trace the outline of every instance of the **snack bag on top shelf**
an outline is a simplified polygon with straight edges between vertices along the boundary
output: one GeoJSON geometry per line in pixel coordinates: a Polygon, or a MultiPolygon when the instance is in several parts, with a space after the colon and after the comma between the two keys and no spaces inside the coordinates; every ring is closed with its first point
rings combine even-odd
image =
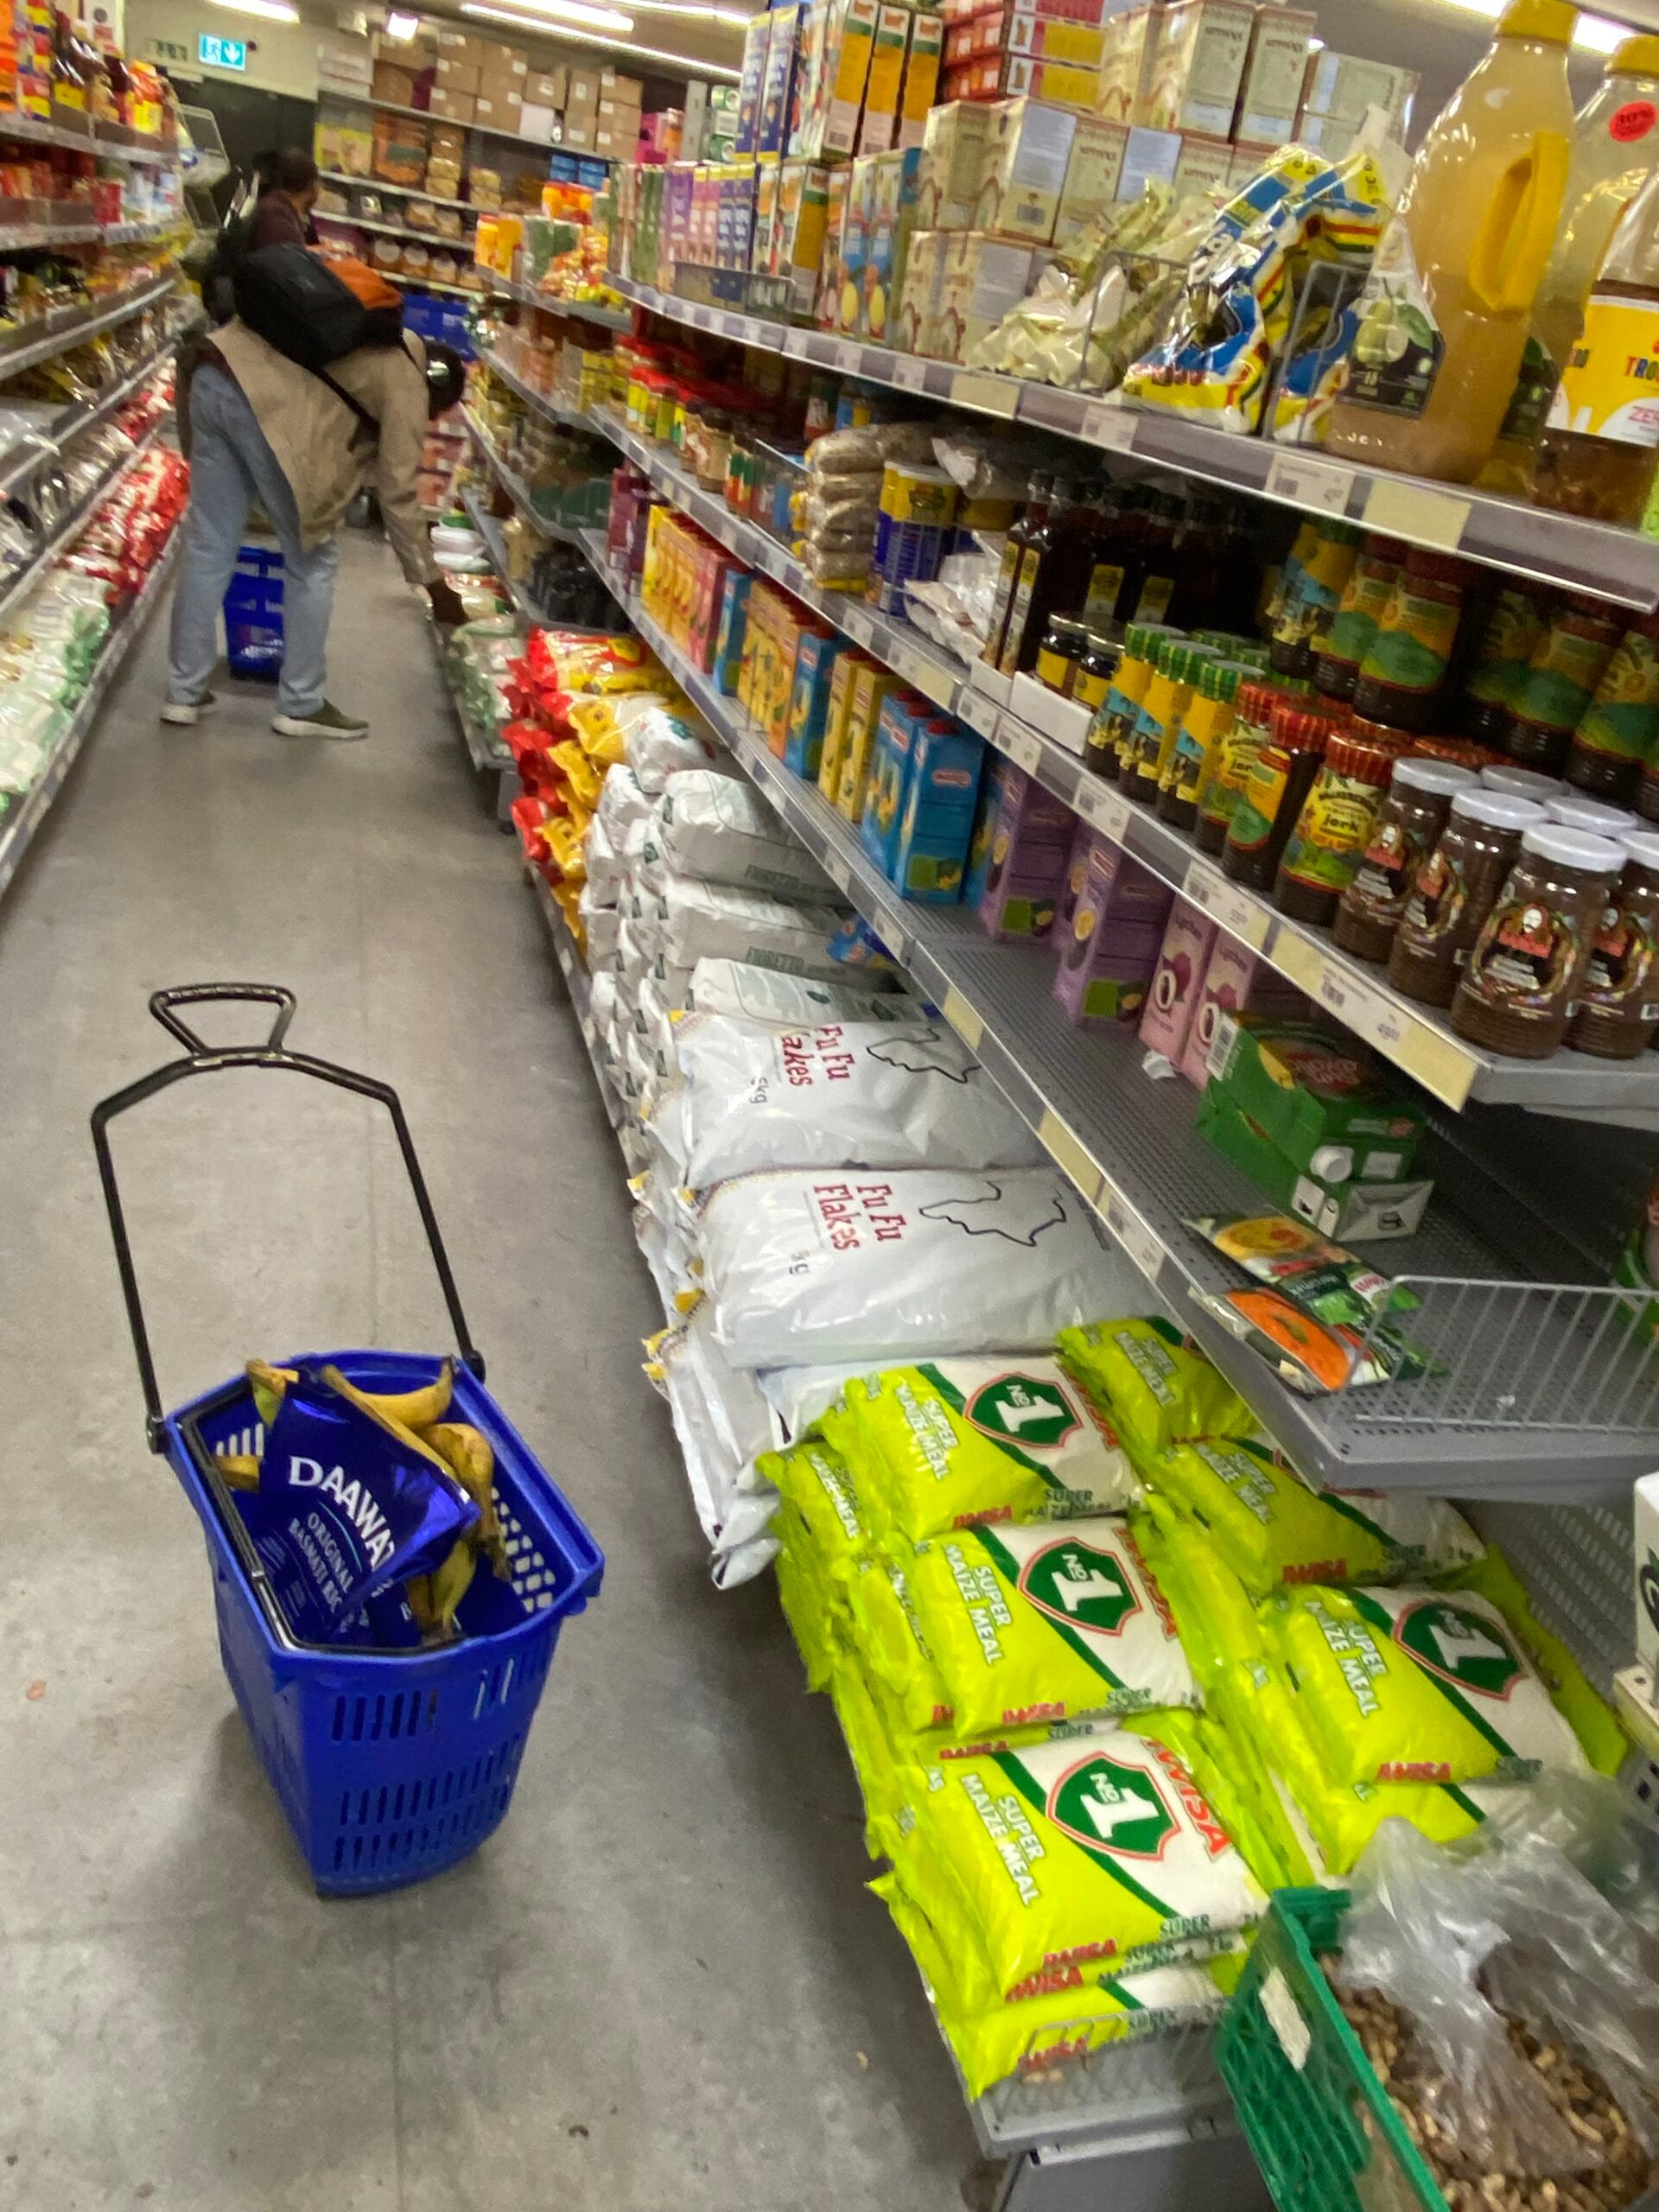
{"type": "Polygon", "coordinates": [[[1116,1437],[1082,1391],[1052,1358],[1012,1355],[1003,1359],[940,1359],[849,1379],[838,1427],[846,1450],[871,1470],[874,1492],[884,1520],[912,1543],[978,1523],[1070,1519],[1122,1510],[1139,1497],[1133,1466],[1116,1437]]]}
{"type": "Polygon", "coordinates": [[[1196,1346],[1162,1315],[1096,1322],[1063,1330],[1056,1340],[1057,1356],[1123,1440],[1143,1470],[1158,1453],[1186,1439],[1203,1436],[1252,1436],[1259,1427],[1250,1408],[1196,1346]]]}
{"type": "Polygon", "coordinates": [[[1124,395],[1145,404],[1173,407],[1222,429],[1249,435],[1260,428],[1269,379],[1290,334],[1299,283],[1312,260],[1367,263],[1391,211],[1387,183],[1375,156],[1362,151],[1333,166],[1305,148],[1292,144],[1268,158],[1260,174],[1224,207],[1188,270],[1185,296],[1168,334],[1131,365],[1123,380],[1124,395]]]}

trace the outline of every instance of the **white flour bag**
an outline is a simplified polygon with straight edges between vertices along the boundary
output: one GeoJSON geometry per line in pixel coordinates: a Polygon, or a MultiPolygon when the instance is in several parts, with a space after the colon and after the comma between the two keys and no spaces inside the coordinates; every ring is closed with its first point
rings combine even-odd
{"type": "Polygon", "coordinates": [[[658,802],[646,847],[659,845],[670,868],[679,874],[766,893],[790,902],[832,903],[836,893],[823,870],[751,785],[704,771],[692,771],[673,777],[658,802]]]}
{"type": "Polygon", "coordinates": [[[715,1189],[700,1217],[705,1286],[715,1303],[717,1339],[733,1365],[757,1368],[856,1361],[898,1363],[918,1355],[1048,1349],[1059,1328],[1134,1304],[1144,1296],[1141,1277],[1126,1258],[1106,1247],[1090,1212],[1055,1170],[1029,1167],[978,1176],[966,1170],[769,1172],[735,1179],[715,1189]]]}
{"type": "Polygon", "coordinates": [[[659,796],[671,775],[685,770],[718,768],[729,776],[741,772],[728,753],[714,738],[680,715],[658,707],[642,715],[625,734],[624,744],[626,765],[634,772],[641,789],[650,797],[659,796]]]}
{"type": "Polygon", "coordinates": [[[660,947],[666,961],[690,967],[704,957],[722,957],[836,981],[841,972],[827,947],[844,918],[839,910],[825,906],[790,905],[757,893],[670,874],[662,894],[660,947]]]}
{"type": "Polygon", "coordinates": [[[651,803],[632,769],[625,764],[612,766],[606,774],[594,819],[603,823],[620,863],[626,867],[631,858],[626,849],[627,831],[633,823],[644,824],[650,812],[651,803]]]}
{"type": "Polygon", "coordinates": [[[751,966],[734,960],[705,958],[696,963],[688,1003],[691,1010],[791,1027],[838,1020],[899,1020],[915,1018],[918,1001],[871,978],[874,988],[853,990],[843,984],[751,966]]]}
{"type": "Polygon", "coordinates": [[[733,1587],[760,1573],[780,1548],[768,1528],[779,1502],[778,1493],[768,1486],[741,1492],[735,1484],[737,1464],[724,1430],[719,1401],[711,1395],[687,1329],[674,1331],[658,1345],[656,1356],[695,1510],[711,1551],[711,1573],[717,1587],[733,1587]]]}
{"type": "Polygon", "coordinates": [[[764,1167],[855,1166],[968,1168],[1034,1166],[1044,1157],[1040,1147],[979,1064],[944,1022],[835,1023],[794,1030],[696,1014],[680,1025],[675,1046],[687,1085],[688,1180],[696,1189],[764,1167]]]}

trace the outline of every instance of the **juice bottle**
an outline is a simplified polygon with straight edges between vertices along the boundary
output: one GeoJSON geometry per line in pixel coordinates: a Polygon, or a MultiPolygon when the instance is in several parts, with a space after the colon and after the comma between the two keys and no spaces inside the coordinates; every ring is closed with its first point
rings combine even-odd
{"type": "Polygon", "coordinates": [[[1618,225],[1585,310],[1582,329],[1570,353],[1552,402],[1534,474],[1533,499],[1539,504],[1606,522],[1655,527],[1644,518],[1659,462],[1659,398],[1655,395],[1654,353],[1659,340],[1659,171],[1641,188],[1618,225]]]}
{"type": "Polygon", "coordinates": [[[1516,384],[1534,300],[1548,260],[1564,191],[1574,126],[1567,56],[1576,11],[1563,0],[1509,0],[1492,45],[1429,130],[1394,219],[1382,237],[1360,302],[1360,326],[1328,423],[1332,453],[1451,481],[1471,481],[1487,460],[1516,384]]]}
{"type": "Polygon", "coordinates": [[[1640,35],[1624,40],[1607,60],[1602,83],[1580,112],[1555,245],[1534,305],[1520,373],[1494,452],[1480,480],[1490,489],[1525,494],[1551,397],[1582,322],[1587,298],[1619,219],[1640,187],[1659,164],[1659,36],[1640,35]]]}

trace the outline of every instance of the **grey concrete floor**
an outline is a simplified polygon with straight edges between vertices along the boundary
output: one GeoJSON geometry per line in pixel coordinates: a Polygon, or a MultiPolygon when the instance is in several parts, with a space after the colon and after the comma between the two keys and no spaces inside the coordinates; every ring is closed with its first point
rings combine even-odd
{"type": "MultiPolygon", "coordinates": [[[[442,699],[419,613],[381,546],[354,541],[343,569],[333,640],[334,695],[375,718],[366,745],[305,744],[271,736],[268,696],[243,691],[194,733],[158,726],[164,622],[142,644],[0,917],[0,1431],[9,1440],[0,1558],[0,2208],[40,2212],[949,2212],[976,2149],[912,1971],[867,1881],[857,1794],[824,1700],[805,1697],[768,1580],[725,1596],[712,1590],[664,1413],[639,1371],[639,1338],[659,1323],[578,1037],[511,844],[486,819],[442,699]],[[219,979],[285,982],[301,999],[292,1041],[391,1079],[402,1091],[491,1382],[607,1549],[603,1596],[565,1631],[506,1825],[462,1868],[406,1892],[327,1904],[314,1897],[221,1675],[198,1526],[166,1463],[150,1458],[86,1124],[93,1102],[171,1052],[144,1007],[158,985],[219,979]]],[[[286,1077],[225,1077],[186,1085],[118,1128],[118,1146],[167,1403],[222,1378],[248,1355],[367,1343],[441,1350],[443,1318],[392,1149],[362,1104],[286,1077]]]]}

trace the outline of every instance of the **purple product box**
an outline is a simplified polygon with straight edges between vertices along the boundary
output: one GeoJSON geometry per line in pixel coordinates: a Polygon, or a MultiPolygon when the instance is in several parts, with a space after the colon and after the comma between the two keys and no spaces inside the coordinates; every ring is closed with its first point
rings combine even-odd
{"type": "Polygon", "coordinates": [[[1068,931],[1056,941],[1058,957],[1053,994],[1074,1021],[1126,1021],[1138,1016],[1156,966],[1172,895],[1166,887],[1112,845],[1102,842],[1092,847],[1068,931]]]}
{"type": "Polygon", "coordinates": [[[1019,772],[1004,756],[992,749],[987,753],[970,842],[967,870],[963,887],[963,903],[976,908],[988,880],[1001,796],[1007,774],[1019,772]]]}
{"type": "Polygon", "coordinates": [[[1178,898],[1166,926],[1140,1032],[1142,1043],[1178,1066],[1185,1049],[1217,934],[1217,925],[1202,910],[1178,898]]]}
{"type": "Polygon", "coordinates": [[[1062,877],[1039,874],[1033,876],[1005,876],[994,889],[984,890],[976,903],[977,918],[994,941],[1034,941],[1047,938],[1054,926],[1064,887],[1062,877]]]}
{"type": "Polygon", "coordinates": [[[1009,761],[1005,765],[998,818],[1011,834],[1016,832],[1033,845],[1048,842],[1067,848],[1079,825],[1070,808],[1017,766],[1009,761]]]}

